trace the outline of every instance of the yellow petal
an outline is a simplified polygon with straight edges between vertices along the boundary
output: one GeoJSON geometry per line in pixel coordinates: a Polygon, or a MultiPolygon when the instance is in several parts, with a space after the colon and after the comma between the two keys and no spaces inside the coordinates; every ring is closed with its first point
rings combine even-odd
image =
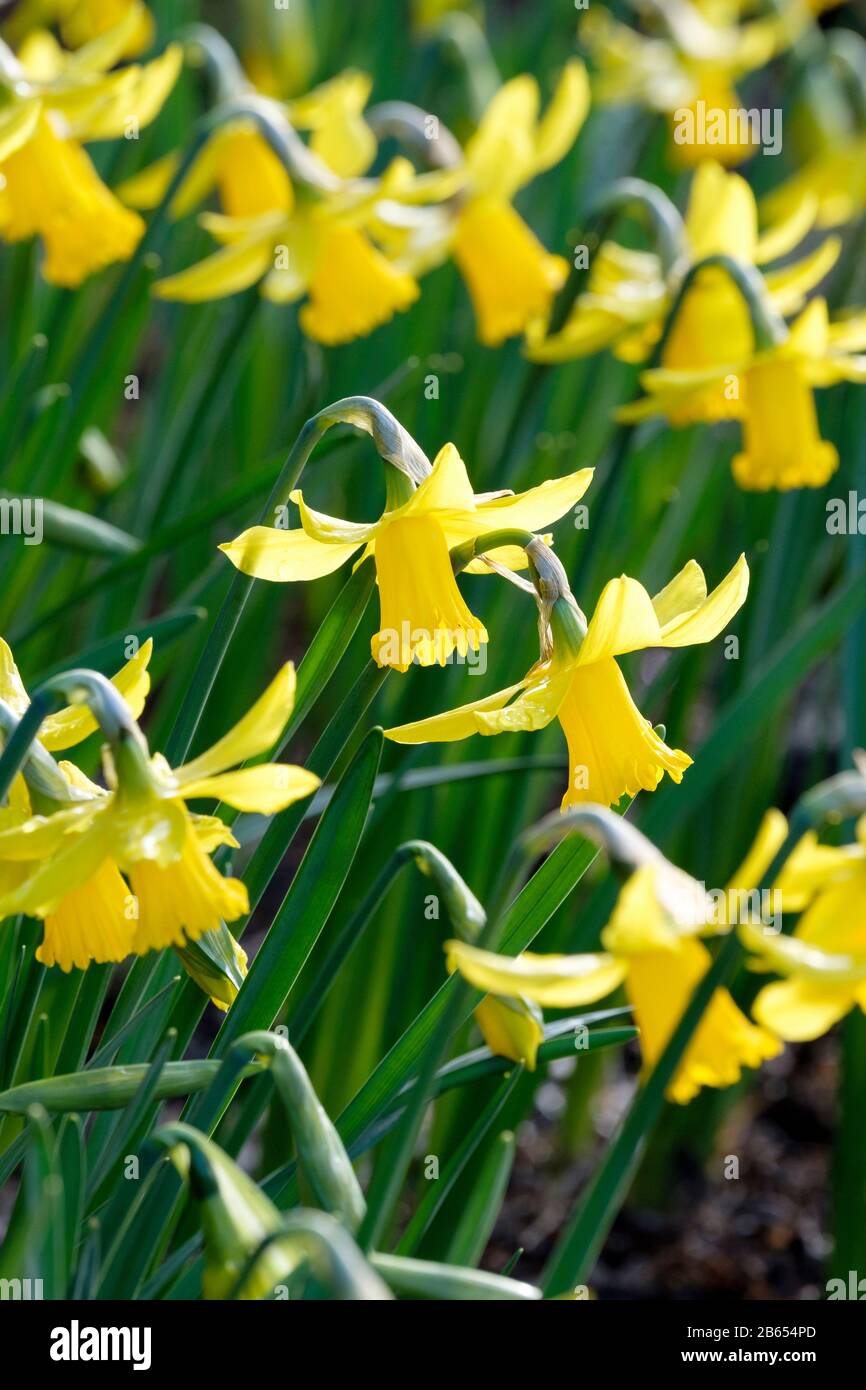
{"type": "Polygon", "coordinates": [[[536,157],[536,123],[540,102],[538,85],[534,77],[524,74],[505,83],[492,98],[475,133],[466,144],[465,157],[471,172],[474,186],[479,192],[507,199],[531,177],[536,157]]]}
{"type": "Polygon", "coordinates": [[[827,237],[813,252],[793,264],[774,271],[766,272],[764,276],[765,284],[775,308],[785,316],[799,310],[809,292],[819,285],[835,264],[840,254],[842,243],[838,237],[827,237]]]}
{"type": "Polygon", "coordinates": [[[150,210],[157,207],[168,190],[179,164],[179,157],[176,152],[170,152],[116,186],[117,196],[128,206],[141,210],[150,210]]]}
{"type": "Polygon", "coordinates": [[[660,591],[652,599],[652,604],[661,628],[698,608],[705,600],[707,595],[706,580],[702,569],[695,560],[690,560],[676,576],[660,591]]]}
{"type": "MultiPolygon", "coordinates": [[[[109,855],[108,824],[105,816],[91,816],[81,833],[68,833],[59,841],[50,857],[42,861],[12,892],[7,894],[0,905],[0,916],[12,915],[19,912],[42,917],[58,910],[67,894],[84,886],[99,869],[109,855]]],[[[5,832],[4,839],[14,832],[5,832]]]]}
{"type": "Polygon", "coordinates": [[[579,665],[587,665],[621,654],[661,644],[661,633],[659,622],[651,599],[643,585],[628,576],[623,575],[606,583],[590,621],[578,658],[579,665]]]}
{"type": "Polygon", "coordinates": [[[449,970],[457,969],[476,988],[492,993],[513,997],[525,996],[539,1004],[560,1008],[579,1006],[597,1001],[616,989],[625,977],[627,966],[606,953],[588,953],[576,955],[538,954],[527,952],[515,957],[503,956],[451,939],[445,945],[449,970]]]}
{"type": "Polygon", "coordinates": [[[144,65],[124,68],[106,80],[106,92],[101,100],[78,113],[69,113],[73,133],[83,140],[92,140],[124,137],[130,129],[143,129],[155,119],[173,88],[182,67],[183,51],[179,44],[171,44],[161,56],[144,65]]]}
{"type": "Polygon", "coordinates": [[[412,515],[434,511],[472,511],[475,506],[474,494],[464,462],[453,443],[446,443],[439,451],[434,460],[430,474],[422,482],[401,510],[401,514],[412,515]]]}
{"type": "Polygon", "coordinates": [[[530,1072],[536,1069],[538,1047],[544,1039],[544,1027],[536,1009],[525,1000],[491,996],[481,1002],[474,1011],[474,1016],[487,1046],[494,1055],[503,1056],[515,1061],[524,1063],[530,1072]]]}
{"type": "Polygon", "coordinates": [[[788,831],[788,822],[784,815],[774,807],[765,813],[760,824],[757,835],[746,856],[732,876],[728,884],[728,890],[748,890],[761,885],[767,870],[784,842],[788,831]]]}
{"type": "Polygon", "coordinates": [[[175,771],[175,777],[184,790],[184,796],[195,794],[188,789],[203,779],[208,779],[223,771],[270,749],[281,735],[293,708],[296,684],[295,670],[292,663],[286,663],[278,672],[267,688],[251,708],[231,730],[200,756],[175,771]]]}
{"type": "Polygon", "coordinates": [[[789,1042],[810,1041],[824,1034],[840,1019],[848,1013],[854,1002],[854,988],[822,986],[803,979],[791,979],[770,984],[760,991],[751,1010],[758,1021],[789,1042]]]}
{"type": "Polygon", "coordinates": [[[728,254],[739,260],[749,263],[753,261],[757,239],[757,210],[753,193],[746,180],[736,174],[726,172],[718,163],[711,160],[700,163],[692,182],[685,222],[693,262],[717,254],[728,254]]]}
{"type": "MultiPolygon", "coordinates": [[[[41,726],[39,737],[44,746],[51,751],[63,750],[76,745],[95,732],[98,726],[95,718],[87,707],[79,705],[67,707],[47,717],[41,726]]],[[[152,639],[147,639],[122,669],[111,678],[114,686],[123,696],[134,718],[138,718],[142,712],[150,687],[150,677],[147,669],[153,648],[152,639]]]]}
{"type": "Polygon", "coordinates": [[[818,211],[818,201],[814,194],[806,192],[794,200],[786,216],[772,224],[759,237],[754,258],[756,264],[762,265],[787,255],[801,242],[814,225],[818,211]]]}
{"type": "Polygon", "coordinates": [[[498,498],[478,504],[475,513],[475,523],[482,523],[474,534],[481,535],[502,528],[514,528],[538,532],[567,514],[578,502],[592,482],[594,469],[584,468],[563,477],[548,480],[520,494],[498,498]]]}
{"type": "Polygon", "coordinates": [[[535,731],[545,727],[556,717],[571,687],[573,676],[571,668],[549,665],[540,676],[534,674],[516,700],[501,710],[489,712],[476,712],[476,723],[479,733],[490,735],[506,732],[535,731]]]}
{"type": "Polygon", "coordinates": [[[521,682],[484,698],[439,715],[386,730],[384,736],[399,744],[421,744],[429,742],[448,742],[461,740],[479,732],[475,716],[501,708],[519,691],[523,689],[525,682],[521,682]]]}
{"type": "Polygon", "coordinates": [[[288,531],[277,528],[255,526],[242,533],[232,541],[219,546],[237,568],[246,574],[276,582],[285,582],[315,579],[331,573],[347,561],[359,548],[358,543],[328,544],[314,539],[300,529],[288,531]]]}
{"type": "Polygon", "coordinates": [[[313,793],[321,783],[318,777],[302,768],[280,764],[264,764],[235,771],[183,781],[183,798],[208,797],[223,801],[241,811],[270,815],[313,793]]]}
{"type": "Polygon", "coordinates": [[[228,296],[250,287],[262,278],[272,265],[273,255],[271,241],[257,237],[225,247],[186,270],[160,280],[153,286],[153,292],[160,298],[185,302],[199,302],[228,296]]]}
{"type": "Polygon", "coordinates": [[[14,714],[20,718],[25,712],[29,704],[29,699],[11,650],[6,641],[0,637],[0,697],[11,709],[14,714]]]}
{"type": "Polygon", "coordinates": [[[40,104],[38,100],[15,102],[4,110],[0,109],[0,164],[27,142],[34,133],[40,114],[40,104]]]}
{"type": "Polygon", "coordinates": [[[300,490],[295,490],[291,495],[291,500],[297,504],[304,533],[315,541],[328,545],[352,545],[355,549],[373,538],[380,523],[358,523],[332,517],[311,508],[307,505],[300,490]]]}
{"type": "Polygon", "coordinates": [[[558,163],[571,148],[588,114],[590,105],[590,85],[585,66],[577,59],[572,59],[565,66],[551,100],[537,125],[534,144],[533,173],[543,171],[558,163]]]}
{"type": "Polygon", "coordinates": [[[745,555],[741,555],[736,563],[722,581],[694,610],[669,618],[661,629],[661,644],[665,647],[680,647],[708,642],[722,632],[744,603],[748,593],[749,571],[745,555]]]}

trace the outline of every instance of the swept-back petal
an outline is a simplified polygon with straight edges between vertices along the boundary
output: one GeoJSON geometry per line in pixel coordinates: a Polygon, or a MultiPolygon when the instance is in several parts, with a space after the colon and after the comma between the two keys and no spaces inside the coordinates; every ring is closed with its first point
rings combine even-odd
{"type": "MultiPolygon", "coordinates": [[[[69,706],[46,718],[40,728],[39,739],[50,751],[64,750],[78,744],[98,729],[97,722],[87,706],[69,706]]],[[[124,667],[111,678],[114,685],[123,696],[134,718],[140,717],[150,688],[150,677],[147,669],[153,648],[152,639],[147,639],[124,667]]]]}
{"type": "Polygon", "coordinates": [[[760,991],[753,1005],[752,1011],[757,1021],[789,1042],[810,1041],[824,1034],[838,1021],[848,1013],[855,1000],[856,989],[822,985],[803,979],[792,979],[772,983],[760,991]]]}
{"type": "Polygon", "coordinates": [[[256,525],[243,532],[231,542],[223,543],[219,547],[237,568],[248,575],[277,582],[311,580],[332,573],[348,560],[358,549],[360,543],[328,544],[310,537],[301,529],[290,531],[256,525]]]}
{"type": "Polygon", "coordinates": [[[270,749],[281,735],[293,708],[296,683],[295,671],[292,663],[286,663],[278,672],[267,688],[245,715],[234,725],[232,729],[200,756],[176,770],[175,776],[186,796],[193,795],[189,787],[270,749]]]}
{"type": "Polygon", "coordinates": [[[749,569],[743,553],[729,572],[716,588],[694,609],[670,618],[661,628],[661,645],[668,647],[678,647],[703,643],[712,640],[722,631],[744,603],[748,593],[749,581],[749,569]]]}
{"type": "Polygon", "coordinates": [[[564,1008],[583,1005],[597,1001],[616,989],[626,976],[627,964],[606,953],[588,953],[576,955],[549,955],[525,952],[515,957],[502,956],[456,940],[445,942],[449,970],[457,970],[476,988],[507,997],[526,997],[542,1005],[564,1008]]]}
{"type": "Polygon", "coordinates": [[[448,742],[461,740],[479,732],[476,715],[499,709],[524,687],[525,680],[512,686],[453,710],[418,721],[394,727],[385,731],[385,737],[399,744],[419,744],[431,742],[448,742]]]}
{"type": "Polygon", "coordinates": [[[313,793],[321,785],[318,777],[302,768],[290,765],[268,763],[211,776],[201,777],[191,781],[184,779],[183,790],[184,798],[207,797],[223,801],[241,811],[270,815],[313,793]]]}

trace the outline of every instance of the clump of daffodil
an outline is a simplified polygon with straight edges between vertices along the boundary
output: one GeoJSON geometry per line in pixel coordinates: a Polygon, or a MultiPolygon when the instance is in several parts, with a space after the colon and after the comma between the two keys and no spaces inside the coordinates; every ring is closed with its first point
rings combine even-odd
{"type": "MultiPolygon", "coordinates": [[[[537,175],[560,161],[573,144],[589,110],[588,80],[582,64],[574,59],[566,65],[547,110],[539,117],[540,93],[535,78],[524,74],[504,84],[493,98],[463,152],[448,132],[441,130],[435,145],[441,173],[427,175],[418,192],[391,204],[383,201],[378,208],[380,224],[400,262],[419,274],[453,257],[469,289],[481,342],[493,346],[522,331],[532,319],[545,313],[569,269],[563,257],[549,254],[512,205],[516,193],[537,175]],[[408,206],[437,198],[437,206],[408,206]]],[[[402,102],[380,108],[385,130],[412,138],[431,118],[402,102]]]]}
{"type": "Polygon", "coordinates": [[[44,275],[51,283],[72,287],[111,262],[129,258],[143,233],[143,223],[136,213],[124,207],[102,181],[82,145],[86,142],[116,138],[145,126],[156,116],[175,82],[181,63],[181,49],[173,44],[158,58],[146,64],[114,67],[126,52],[143,14],[142,5],[130,5],[116,24],[70,54],[45,30],[31,32],[16,55],[0,44],[0,86],[6,98],[0,103],[0,234],[9,243],[40,235],[45,246],[44,275]]]}
{"type": "Polygon", "coordinates": [[[719,634],[745,601],[750,573],[742,556],[718,587],[708,595],[703,571],[693,560],[653,599],[639,582],[624,575],[607,583],[589,623],[576,605],[561,565],[538,539],[528,547],[537,570],[543,571],[550,640],[538,663],[517,684],[447,713],[387,730],[385,736],[401,744],[456,741],[477,733],[491,735],[505,732],[539,730],[558,718],[565,734],[569,753],[569,783],[562,800],[562,810],[589,801],[613,805],[624,795],[655,789],[666,772],[678,783],[693,760],[683,751],[670,748],[637,709],[615,657],[651,647],[678,647],[707,642],[719,634]]]}
{"type": "MultiPolygon", "coordinates": [[[[601,939],[602,951],[568,956],[524,953],[516,957],[501,956],[458,940],[446,943],[449,970],[457,969],[476,988],[557,1008],[579,1007],[594,1003],[623,985],[639,1028],[644,1070],[652,1070],[713,958],[701,937],[726,931],[744,921],[752,932],[754,886],[764,876],[788,830],[785,820],[777,811],[767,815],[752,848],[725,891],[709,896],[704,887],[666,859],[628,823],[612,826],[612,843],[634,847],[628,875],[601,939]]],[[[756,1067],[782,1050],[773,1022],[765,1017],[757,1027],[742,1013],[727,990],[716,990],[669,1086],[668,1099],[687,1104],[703,1086],[724,1087],[737,1083],[743,1067],[756,1067]]],[[[845,870],[841,860],[826,857],[807,835],[795,849],[773,888],[773,914],[803,905],[829,877],[845,870]]],[[[599,807],[585,810],[586,821],[604,827],[605,811],[599,807]]],[[[577,817],[574,828],[593,834],[593,826],[577,817]]]]}
{"type": "MultiPolygon", "coordinates": [[[[418,487],[400,474],[401,499],[387,508],[376,522],[362,523],[332,518],[308,507],[300,490],[291,493],[300,510],[301,528],[293,530],[255,526],[221,547],[235,566],[248,575],[280,582],[316,579],[337,569],[355,555],[374,557],[380,604],[380,629],[372,638],[372,654],[378,664],[404,671],[415,661],[422,665],[445,664],[455,650],[463,656],[489,640],[485,627],[469,610],[456,583],[449,551],[460,544],[516,528],[529,533],[562,517],[575,505],[591,482],[591,468],[543,483],[522,494],[474,494],[462,459],[453,444],[445,444],[418,487]]],[[[513,568],[526,564],[523,550],[511,545],[493,547],[489,558],[513,568]]],[[[475,561],[468,568],[484,573],[485,564],[475,561]]],[[[398,475],[389,467],[389,481],[398,475]]]]}
{"type": "Polygon", "coordinates": [[[647,397],[617,412],[622,420],[634,420],[663,414],[675,424],[691,418],[716,419],[730,417],[742,420],[743,448],[732,460],[733,475],[742,488],[757,490],[823,486],[838,467],[838,449],[820,436],[813,389],[845,381],[866,381],[866,314],[853,314],[831,324],[824,299],[814,299],[788,329],[783,328],[774,341],[754,346],[745,354],[711,368],[665,367],[645,371],[640,378],[647,397]]]}
{"type": "MultiPolygon", "coordinates": [[[[537,361],[560,362],[608,348],[624,361],[645,362],[662,336],[665,322],[687,272],[708,258],[725,254],[741,265],[765,267],[794,251],[814,223],[818,204],[807,194],[788,208],[786,215],[759,232],[757,204],[750,186],[740,175],[725,171],[717,161],[707,160],[694,172],[684,220],[654,187],[645,190],[658,217],[664,215],[668,244],[662,252],[638,251],[605,239],[591,263],[586,292],[579,295],[561,330],[550,333],[542,319],[529,326],[526,355],[537,361]]],[[[692,283],[662,348],[661,366],[698,369],[736,360],[751,351],[752,331],[747,304],[724,270],[708,265],[692,283]]],[[[836,237],[823,239],[807,256],[776,269],[763,269],[763,288],[771,308],[785,317],[802,309],[809,292],[826,276],[838,257],[841,243],[836,237]]],[[[644,186],[631,180],[623,181],[620,207],[639,206],[644,186]]]]}
{"type": "Polygon", "coordinates": [[[59,964],[64,971],[173,945],[183,946],[248,911],[248,895],[240,880],[222,877],[209,856],[218,846],[237,844],[227,826],[218,818],[190,813],[187,801],[212,797],[240,810],[271,814],[314,791],[319,779],[299,767],[269,763],[229,770],[272,747],[293,708],[294,668],[286,664],[253,707],[230,732],[199,757],[175,770],[159,755],[151,757],[144,738],[126,707],[105,683],[112,723],[103,759],[108,790],[95,785],[68,764],[61,766],[74,786],[75,798],[50,814],[36,814],[0,832],[0,863],[24,867],[17,884],[0,897],[0,916],[23,912],[44,919],[44,939],[36,954],[45,965],[59,964]]]}
{"type": "Polygon", "coordinates": [[[737,117],[743,107],[735,86],[739,80],[791,46],[811,20],[805,5],[782,6],[773,13],[743,20],[729,9],[710,8],[683,0],[651,0],[640,9],[651,25],[649,34],[614,19],[604,7],[592,6],[583,19],[579,33],[594,65],[593,96],[603,104],[637,103],[668,116],[673,157],[682,165],[697,164],[708,156],[730,165],[741,163],[755,151],[754,133],[737,117]]]}

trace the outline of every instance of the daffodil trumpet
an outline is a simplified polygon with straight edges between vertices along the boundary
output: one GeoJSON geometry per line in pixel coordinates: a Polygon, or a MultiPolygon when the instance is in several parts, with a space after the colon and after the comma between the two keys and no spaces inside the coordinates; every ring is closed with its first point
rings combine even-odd
{"type": "Polygon", "coordinates": [[[493,347],[524,330],[533,318],[546,315],[568,272],[568,263],[560,256],[549,253],[512,205],[518,189],[563,158],[576,138],[589,110],[589,85],[584,67],[577,59],[567,62],[546,112],[539,115],[540,95],[535,79],[525,74],[506,82],[494,95],[464,151],[440,124],[431,131],[429,114],[405,103],[389,104],[376,118],[421,157],[433,171],[418,178],[414,188],[392,200],[383,199],[377,209],[377,232],[401,264],[418,273],[429,270],[453,255],[472,302],[480,341],[493,347]]]}

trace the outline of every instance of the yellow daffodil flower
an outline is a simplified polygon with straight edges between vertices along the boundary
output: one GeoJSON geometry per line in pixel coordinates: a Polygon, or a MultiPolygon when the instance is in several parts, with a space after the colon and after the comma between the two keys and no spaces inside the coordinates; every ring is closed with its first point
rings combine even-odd
{"type": "MultiPolygon", "coordinates": [[[[660,338],[678,286],[688,269],[708,257],[725,253],[743,264],[763,267],[792,252],[812,227],[818,206],[807,194],[789,206],[785,215],[759,234],[757,206],[753,192],[743,177],[725,171],[719,163],[707,160],[694,173],[684,220],[682,257],[666,276],[658,254],[627,249],[610,240],[603,243],[592,263],[586,293],[579,296],[562,330],[548,336],[542,319],[529,325],[526,354],[535,361],[556,362],[588,355],[608,346],[625,362],[645,361],[660,338]]],[[[708,267],[699,275],[686,296],[663,351],[661,366],[698,369],[736,360],[751,351],[752,331],[747,306],[723,269],[708,267]]],[[[807,294],[826,276],[838,257],[841,244],[836,237],[826,239],[802,259],[762,273],[769,302],[780,315],[796,313],[804,306],[807,294]]],[[[700,406],[713,419],[726,407],[718,392],[707,402],[691,402],[689,419],[700,418],[700,406]]]]}
{"type": "Polygon", "coordinates": [[[619,419],[637,420],[661,413],[677,424],[697,410],[703,418],[721,418],[726,414],[742,420],[745,448],[732,459],[733,475],[741,487],[754,490],[823,486],[839,465],[837,448],[820,437],[812,389],[843,381],[866,381],[866,315],[860,313],[830,324],[825,300],[815,298],[792,325],[786,338],[781,343],[709,369],[662,368],[645,371],[640,378],[648,397],[618,411],[619,419]]]}
{"type": "Polygon", "coordinates": [[[569,754],[569,784],[562,800],[562,809],[591,801],[614,806],[623,794],[655,789],[666,771],[677,783],[693,760],[683,751],[669,748],[637,710],[615,658],[619,655],[652,647],[678,647],[707,642],[719,634],[745,601],[750,576],[743,556],[709,596],[703,572],[693,560],[653,599],[637,580],[623,576],[606,584],[582,642],[559,649],[555,631],[552,657],[541,661],[517,684],[447,713],[387,730],[386,737],[403,744],[461,740],[475,733],[490,735],[509,731],[538,730],[558,718],[566,737],[569,754]]]}
{"type": "Polygon", "coordinates": [[[64,52],[46,30],[31,34],[15,58],[7,48],[0,52],[1,78],[10,97],[0,109],[0,236],[12,243],[38,234],[45,245],[44,276],[54,284],[72,287],[113,261],[129,258],[143,233],[142,219],[122,205],[102,181],[82,146],[82,142],[119,137],[148,124],[156,115],[175,82],[181,64],[181,48],[172,46],[160,57],[147,64],[113,68],[126,51],[144,8],[131,5],[118,24],[71,54],[64,52]]]}
{"type": "Polygon", "coordinates": [[[568,269],[565,259],[549,254],[511,204],[519,189],[563,158],[573,144],[589,110],[588,80],[582,64],[574,59],[566,65],[547,111],[539,118],[540,96],[537,80],[526,74],[505,83],[491,101],[458,166],[445,168],[440,175],[429,175],[424,197],[445,197],[438,207],[404,207],[398,199],[393,208],[381,203],[378,212],[384,230],[390,223],[401,263],[418,272],[440,264],[452,254],[466,283],[474,307],[480,341],[493,346],[522,331],[532,319],[546,312],[568,269]]]}
{"type": "Polygon", "coordinates": [[[231,295],[261,281],[261,294],[270,301],[287,305],[307,297],[298,317],[303,331],[315,340],[332,346],[364,336],[413,303],[420,291],[412,275],[391,263],[364,230],[378,195],[393,177],[404,183],[406,174],[401,162],[372,185],[341,184],[331,192],[286,188],[290,205],[282,212],[269,212],[249,218],[231,218],[216,214],[201,214],[201,222],[224,247],[195,266],[158,282],[153,291],[164,299],[197,302],[231,295]]]}
{"type": "MultiPolygon", "coordinates": [[[[405,671],[414,660],[423,665],[444,664],[455,650],[463,656],[488,640],[484,625],[468,610],[455,581],[449,555],[452,546],[504,529],[518,528],[533,532],[560,518],[574,506],[591,482],[592,470],[584,469],[517,495],[474,495],[463,460],[451,443],[441,449],[429,474],[403,504],[384,512],[377,522],[359,523],[332,518],[309,508],[299,490],[291,495],[300,508],[301,529],[290,531],[257,525],[221,547],[235,566],[248,575],[280,582],[314,579],[334,571],[358,552],[374,556],[380,600],[380,628],[372,640],[372,654],[377,663],[405,671]]],[[[523,552],[509,547],[491,554],[512,568],[526,562],[523,552]]],[[[477,563],[468,567],[482,573],[484,565],[477,563]]]]}
{"type": "Polygon", "coordinates": [[[604,104],[636,103],[669,116],[672,151],[679,164],[694,165],[709,156],[727,165],[739,164],[755,150],[754,133],[736,118],[743,105],[736,92],[736,82],[788,48],[805,29],[810,19],[806,6],[787,7],[780,12],[739,23],[737,15],[701,8],[688,0],[651,0],[645,11],[658,23],[649,35],[615,20],[604,8],[592,7],[583,19],[579,34],[594,64],[593,95],[604,104]]]}
{"type": "MultiPolygon", "coordinates": [[[[723,895],[722,906],[711,902],[702,886],[648,847],[651,856],[631,874],[621,890],[613,914],[601,937],[603,951],[569,956],[526,953],[508,958],[455,941],[447,942],[448,969],[458,969],[473,986],[502,996],[517,995],[550,1007],[567,1008],[593,1004],[624,984],[639,1030],[645,1072],[653,1069],[712,959],[699,935],[718,929],[718,917],[726,927],[730,904],[744,893],[742,871],[764,870],[771,860],[779,826],[763,826],[753,851],[723,895]]],[[[668,1098],[682,1105],[691,1101],[702,1086],[723,1087],[737,1083],[743,1067],[756,1067],[782,1050],[778,1039],[767,1029],[753,1025],[735,1004],[728,991],[720,988],[714,995],[668,1089],[668,1098]]]]}
{"type": "Polygon", "coordinates": [[[28,872],[0,901],[0,916],[22,912],[44,919],[44,939],[36,954],[45,965],[59,964],[64,971],[172,945],[181,946],[249,910],[246,890],[241,881],[221,876],[208,855],[221,844],[237,844],[221,820],[190,814],[186,801],[212,797],[240,810],[271,814],[312,793],[320,779],[296,766],[266,763],[231,771],[232,767],[269,749],[279,736],[292,709],[295,680],[293,667],[286,664],[254,706],[231,731],[198,758],[173,771],[159,754],[151,759],[137,728],[105,753],[110,788],[107,792],[77,776],[77,786],[90,789],[88,798],[50,816],[36,816],[0,833],[0,863],[25,863],[28,872]]]}

